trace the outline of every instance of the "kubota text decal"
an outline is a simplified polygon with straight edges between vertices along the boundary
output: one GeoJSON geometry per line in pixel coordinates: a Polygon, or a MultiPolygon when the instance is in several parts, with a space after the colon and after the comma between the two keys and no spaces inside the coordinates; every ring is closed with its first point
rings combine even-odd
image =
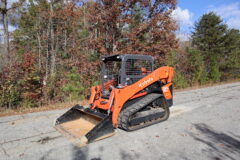
{"type": "Polygon", "coordinates": [[[145,86],[146,86],[151,83],[152,80],[153,82],[153,78],[151,76],[149,79],[145,80],[139,84],[139,88],[140,86],[141,88],[145,86]]]}

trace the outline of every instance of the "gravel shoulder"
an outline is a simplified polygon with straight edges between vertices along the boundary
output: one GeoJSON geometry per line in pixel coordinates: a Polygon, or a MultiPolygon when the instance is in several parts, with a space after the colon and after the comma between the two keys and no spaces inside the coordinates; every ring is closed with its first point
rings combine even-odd
{"type": "Polygon", "coordinates": [[[65,112],[67,109],[56,110],[4,117],[0,117],[0,159],[6,160],[21,159],[37,159],[41,160],[50,159],[82,159],[80,160],[89,159],[101,160],[108,159],[171,159],[175,160],[184,159],[184,160],[191,159],[214,159],[218,160],[223,159],[239,159],[240,155],[240,82],[236,83],[222,85],[186,91],[178,92],[174,93],[174,106],[170,108],[171,112],[169,120],[134,132],[128,132],[118,129],[116,135],[107,139],[90,144],[85,147],[79,148],[71,144],[67,139],[63,137],[53,128],[55,119],[65,112]]]}

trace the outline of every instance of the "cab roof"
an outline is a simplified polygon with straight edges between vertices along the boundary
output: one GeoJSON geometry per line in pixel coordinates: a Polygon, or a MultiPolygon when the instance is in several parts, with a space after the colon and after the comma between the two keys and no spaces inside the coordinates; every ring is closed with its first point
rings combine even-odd
{"type": "Polygon", "coordinates": [[[154,59],[153,57],[149,55],[145,55],[131,54],[114,54],[116,55],[112,55],[104,56],[101,58],[103,62],[112,61],[118,61],[130,59],[135,59],[148,60],[153,61],[154,59]]]}

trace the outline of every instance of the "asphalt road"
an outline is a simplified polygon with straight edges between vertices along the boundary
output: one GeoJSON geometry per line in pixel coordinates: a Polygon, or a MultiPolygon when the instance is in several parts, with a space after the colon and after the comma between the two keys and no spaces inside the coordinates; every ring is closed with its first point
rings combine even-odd
{"type": "Polygon", "coordinates": [[[37,159],[41,160],[50,159],[58,160],[62,159],[67,160],[87,159],[96,160],[117,160],[121,159],[125,160],[142,159],[163,159],[178,160],[182,159],[187,160],[207,160],[205,159],[223,160],[227,159],[232,160],[240,160],[240,83],[235,83],[194,90],[188,91],[178,92],[174,94],[174,105],[171,109],[171,114],[169,120],[134,132],[126,132],[119,129],[113,137],[90,144],[87,147],[79,148],[73,145],[66,139],[59,134],[53,127],[55,119],[67,110],[58,110],[5,117],[0,118],[0,159],[13,159],[37,159]]]}

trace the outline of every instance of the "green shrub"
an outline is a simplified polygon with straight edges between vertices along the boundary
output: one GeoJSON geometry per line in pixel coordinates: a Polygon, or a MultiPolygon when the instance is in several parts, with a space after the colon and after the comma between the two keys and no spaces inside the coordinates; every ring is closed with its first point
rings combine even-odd
{"type": "Polygon", "coordinates": [[[84,96],[83,93],[82,93],[85,88],[83,87],[81,83],[81,79],[80,75],[76,70],[74,67],[70,72],[70,73],[67,74],[67,83],[62,87],[62,91],[64,95],[66,101],[81,100],[85,97],[84,96]]]}
{"type": "Polygon", "coordinates": [[[181,67],[178,67],[182,65],[179,59],[177,58],[181,56],[176,55],[178,54],[178,53],[174,51],[169,54],[168,55],[166,61],[167,66],[170,66],[174,68],[173,82],[174,88],[185,88],[189,86],[188,81],[184,75],[184,74],[181,70],[180,72],[181,67]]]}
{"type": "Polygon", "coordinates": [[[0,89],[0,107],[10,108],[11,109],[15,107],[20,104],[21,98],[21,94],[18,84],[14,83],[16,82],[11,81],[7,81],[3,84],[1,84],[0,89]]]}
{"type": "Polygon", "coordinates": [[[190,48],[192,49],[187,49],[188,55],[188,59],[189,67],[191,78],[191,85],[204,84],[207,80],[207,78],[204,63],[203,57],[200,51],[196,49],[190,48]]]}
{"type": "Polygon", "coordinates": [[[218,82],[220,80],[221,74],[219,70],[219,66],[215,60],[213,60],[213,62],[212,60],[210,64],[211,64],[209,75],[209,77],[210,81],[214,82],[218,82]]]}
{"type": "Polygon", "coordinates": [[[173,78],[173,82],[174,88],[178,88],[177,89],[181,88],[185,88],[189,86],[189,84],[188,84],[186,79],[182,73],[176,70],[175,70],[173,78]]]}

